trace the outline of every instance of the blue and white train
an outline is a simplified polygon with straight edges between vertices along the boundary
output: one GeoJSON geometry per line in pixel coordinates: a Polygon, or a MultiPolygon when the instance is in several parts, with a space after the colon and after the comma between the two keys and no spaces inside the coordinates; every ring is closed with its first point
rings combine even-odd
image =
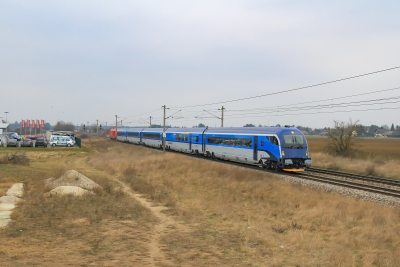
{"type": "MultiPolygon", "coordinates": [[[[238,162],[257,165],[261,167],[275,170],[294,171],[302,171],[311,166],[311,159],[309,153],[306,139],[302,132],[296,128],[290,127],[239,127],[209,128],[170,128],[166,129],[165,143],[166,149],[176,151],[198,155],[202,155],[211,158],[216,158],[238,162]]],[[[118,128],[117,133],[117,141],[126,142],[159,148],[163,147],[163,128],[118,128]]]]}

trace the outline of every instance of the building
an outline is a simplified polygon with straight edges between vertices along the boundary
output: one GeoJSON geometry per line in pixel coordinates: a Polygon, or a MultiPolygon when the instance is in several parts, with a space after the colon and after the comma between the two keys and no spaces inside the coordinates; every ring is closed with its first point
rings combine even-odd
{"type": "Polygon", "coordinates": [[[0,134],[2,134],[7,131],[7,129],[9,125],[10,124],[4,123],[0,123],[0,134]]]}
{"type": "Polygon", "coordinates": [[[389,131],[385,129],[378,129],[374,132],[374,136],[377,137],[387,137],[387,134],[389,131]]]}

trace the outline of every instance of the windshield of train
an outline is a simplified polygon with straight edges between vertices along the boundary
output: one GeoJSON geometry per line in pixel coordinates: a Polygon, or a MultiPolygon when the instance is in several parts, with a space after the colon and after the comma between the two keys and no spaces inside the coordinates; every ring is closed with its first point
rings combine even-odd
{"type": "Polygon", "coordinates": [[[293,135],[283,135],[284,143],[284,147],[287,148],[305,148],[305,146],[304,137],[301,135],[297,135],[291,134],[293,135]]]}

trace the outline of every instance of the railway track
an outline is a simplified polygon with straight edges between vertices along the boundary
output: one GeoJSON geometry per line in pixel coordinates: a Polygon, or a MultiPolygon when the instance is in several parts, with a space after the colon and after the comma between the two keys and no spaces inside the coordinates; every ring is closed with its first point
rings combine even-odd
{"type": "MultiPolygon", "coordinates": [[[[400,187],[400,181],[385,178],[366,176],[355,174],[327,170],[315,168],[310,168],[306,171],[301,173],[277,172],[272,170],[261,168],[255,165],[250,165],[226,160],[209,158],[170,150],[166,150],[166,152],[174,153],[182,155],[182,154],[193,158],[233,165],[250,169],[294,177],[339,186],[383,195],[400,198],[400,189],[394,189],[367,184],[361,182],[371,182],[386,185],[396,186],[400,187]],[[350,179],[354,180],[353,181],[337,179],[335,176],[350,179]],[[332,177],[326,177],[326,175],[330,175],[332,177]]],[[[160,151],[159,149],[151,147],[146,147],[148,148],[160,151]]]]}
{"type": "Polygon", "coordinates": [[[338,176],[352,179],[357,180],[371,182],[383,184],[400,187],[400,181],[398,180],[386,178],[369,176],[362,175],[336,171],[317,168],[310,168],[306,170],[309,172],[323,174],[325,174],[334,176],[338,176]]]}
{"type": "Polygon", "coordinates": [[[295,176],[299,178],[306,179],[318,182],[326,183],[330,184],[344,187],[354,189],[365,191],[373,193],[381,194],[398,198],[400,198],[400,190],[398,189],[393,189],[366,184],[363,184],[358,182],[346,181],[333,178],[329,177],[320,176],[306,173],[302,174],[293,174],[293,176],[295,176]]]}

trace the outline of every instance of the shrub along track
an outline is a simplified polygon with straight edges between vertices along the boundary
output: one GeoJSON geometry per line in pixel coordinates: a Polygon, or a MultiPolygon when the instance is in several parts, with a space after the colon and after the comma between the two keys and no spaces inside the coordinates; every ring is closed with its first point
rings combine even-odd
{"type": "MultiPolygon", "coordinates": [[[[304,173],[278,172],[262,168],[258,165],[252,165],[214,158],[209,158],[170,150],[166,150],[166,152],[181,154],[187,155],[187,156],[204,160],[208,160],[242,167],[262,171],[298,178],[339,186],[346,188],[354,189],[383,195],[398,198],[400,199],[400,181],[385,178],[365,176],[361,175],[314,168],[307,169],[304,173]],[[387,186],[392,186],[392,188],[387,188],[387,186]]],[[[160,151],[159,149],[145,146],[148,148],[160,151]]]]}

